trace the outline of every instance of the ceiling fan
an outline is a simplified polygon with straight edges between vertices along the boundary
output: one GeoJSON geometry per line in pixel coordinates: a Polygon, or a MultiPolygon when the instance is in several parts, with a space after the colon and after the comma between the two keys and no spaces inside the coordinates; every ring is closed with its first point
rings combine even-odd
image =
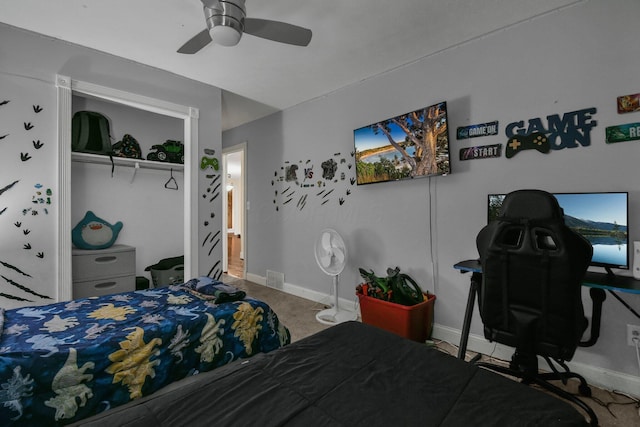
{"type": "Polygon", "coordinates": [[[212,42],[225,46],[235,46],[239,41],[243,33],[249,34],[266,39],[283,43],[300,46],[307,46],[311,40],[312,34],[311,30],[287,23],[270,20],[246,17],[245,0],[202,0],[207,28],[196,35],[184,44],[177,52],[184,54],[194,54],[212,42]]]}

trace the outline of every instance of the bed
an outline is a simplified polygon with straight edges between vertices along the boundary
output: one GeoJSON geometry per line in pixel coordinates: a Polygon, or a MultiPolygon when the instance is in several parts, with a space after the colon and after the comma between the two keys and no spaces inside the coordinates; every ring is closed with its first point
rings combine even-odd
{"type": "Polygon", "coordinates": [[[277,350],[232,363],[213,371],[184,379],[152,395],[100,414],[77,424],[94,427],[133,426],[263,426],[438,426],[442,427],[477,426],[588,426],[585,418],[574,408],[560,399],[465,362],[440,351],[359,322],[347,322],[333,327],[277,350]]]}
{"type": "Polygon", "coordinates": [[[282,347],[290,342],[290,333],[266,303],[247,296],[241,291],[205,276],[180,285],[76,300],[48,305],[0,311],[0,424],[26,426],[61,425],[70,423],[149,395],[175,381],[214,369],[239,359],[244,359],[282,347]]]}

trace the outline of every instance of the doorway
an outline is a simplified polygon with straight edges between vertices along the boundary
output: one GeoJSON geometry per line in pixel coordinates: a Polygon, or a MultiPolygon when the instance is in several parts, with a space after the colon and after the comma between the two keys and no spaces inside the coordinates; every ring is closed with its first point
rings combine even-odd
{"type": "Polygon", "coordinates": [[[246,275],[246,250],[247,244],[246,221],[246,167],[246,142],[223,150],[222,158],[224,185],[226,196],[223,205],[223,219],[222,229],[226,236],[223,240],[223,271],[230,276],[244,279],[246,275]]]}

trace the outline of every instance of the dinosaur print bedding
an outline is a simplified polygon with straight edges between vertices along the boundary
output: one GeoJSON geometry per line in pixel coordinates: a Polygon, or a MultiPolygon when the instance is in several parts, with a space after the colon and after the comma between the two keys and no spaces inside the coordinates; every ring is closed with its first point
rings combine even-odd
{"type": "Polygon", "coordinates": [[[0,311],[0,418],[2,425],[36,426],[68,424],[149,394],[176,380],[216,368],[234,360],[276,349],[290,343],[290,333],[266,303],[249,297],[207,277],[200,277],[181,285],[81,299],[47,305],[0,311]]]}

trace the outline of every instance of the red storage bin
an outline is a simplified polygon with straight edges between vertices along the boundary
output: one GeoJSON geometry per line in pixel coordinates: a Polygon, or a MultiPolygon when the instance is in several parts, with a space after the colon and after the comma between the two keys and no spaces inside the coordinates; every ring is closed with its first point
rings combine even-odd
{"type": "Polygon", "coordinates": [[[368,324],[372,325],[396,334],[414,341],[423,342],[430,338],[433,326],[435,295],[425,295],[425,301],[412,306],[406,306],[382,300],[358,293],[362,322],[368,324]]]}

